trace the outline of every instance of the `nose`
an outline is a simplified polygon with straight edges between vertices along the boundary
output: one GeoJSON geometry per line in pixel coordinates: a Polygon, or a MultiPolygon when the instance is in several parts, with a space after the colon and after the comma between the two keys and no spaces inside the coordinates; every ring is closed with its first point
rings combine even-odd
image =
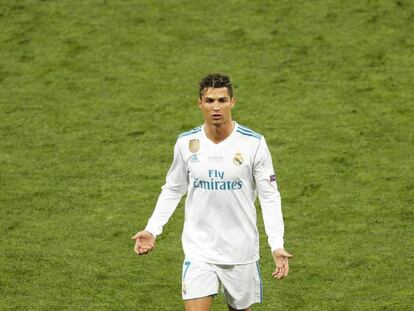
{"type": "Polygon", "coordinates": [[[213,110],[219,110],[220,108],[220,104],[219,106],[218,100],[215,100],[213,104],[213,110]]]}

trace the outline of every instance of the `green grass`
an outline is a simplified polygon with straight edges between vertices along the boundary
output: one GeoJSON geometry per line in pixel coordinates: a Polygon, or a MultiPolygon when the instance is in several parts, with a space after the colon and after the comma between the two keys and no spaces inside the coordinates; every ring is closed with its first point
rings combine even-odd
{"type": "MultiPolygon", "coordinates": [[[[295,255],[288,279],[279,282],[270,278],[273,266],[261,220],[261,262],[264,286],[264,302],[253,310],[410,310],[414,304],[413,271],[414,136],[413,132],[414,4],[409,0],[317,1],[132,1],[99,0],[69,1],[2,0],[0,7],[0,310],[181,310],[180,273],[183,256],[180,243],[183,215],[182,203],[158,240],[156,249],[150,256],[139,258],[133,254],[130,237],[144,226],[152,211],[171,160],[176,135],[202,123],[202,117],[195,104],[198,80],[207,72],[228,72],[233,78],[238,101],[233,115],[237,121],[264,134],[272,151],[282,197],[286,229],[286,248],[295,255]]],[[[213,310],[225,310],[223,298],[217,297],[213,310]]]]}

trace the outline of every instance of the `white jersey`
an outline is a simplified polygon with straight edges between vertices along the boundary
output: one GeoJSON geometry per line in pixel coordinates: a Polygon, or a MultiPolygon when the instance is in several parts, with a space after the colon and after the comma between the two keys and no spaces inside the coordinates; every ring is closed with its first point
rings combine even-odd
{"type": "Polygon", "coordinates": [[[187,193],[185,205],[185,217],[182,242],[186,259],[218,264],[244,264],[259,260],[259,237],[257,227],[256,211],[254,203],[258,192],[261,205],[266,233],[272,251],[283,246],[284,227],[281,209],[280,196],[278,191],[270,153],[263,136],[234,122],[233,132],[223,141],[217,144],[208,139],[202,126],[196,128],[179,136],[175,145],[173,162],[169,170],[155,209],[145,228],[156,237],[160,232],[176,208],[182,196],[187,193]]]}

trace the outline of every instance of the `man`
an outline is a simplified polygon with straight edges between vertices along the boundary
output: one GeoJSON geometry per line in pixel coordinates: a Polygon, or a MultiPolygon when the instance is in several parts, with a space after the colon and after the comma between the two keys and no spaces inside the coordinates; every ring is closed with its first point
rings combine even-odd
{"type": "Polygon", "coordinates": [[[204,124],[180,135],[175,145],[173,162],[169,170],[155,209],[144,231],[138,232],[133,238],[135,242],[135,252],[139,255],[148,254],[154,247],[155,239],[174,211],[182,196],[187,193],[185,205],[185,217],[182,241],[185,257],[182,276],[182,293],[186,311],[209,311],[213,296],[217,294],[221,283],[229,310],[251,310],[251,304],[262,301],[262,287],[259,266],[259,241],[254,203],[258,192],[263,214],[265,229],[276,265],[276,269],[272,274],[275,278],[280,279],[288,275],[288,258],[293,257],[283,249],[283,241],[284,227],[279,194],[270,154],[263,136],[239,124],[232,120],[231,111],[236,102],[229,77],[221,74],[209,74],[200,81],[198,105],[204,116],[204,124]]]}

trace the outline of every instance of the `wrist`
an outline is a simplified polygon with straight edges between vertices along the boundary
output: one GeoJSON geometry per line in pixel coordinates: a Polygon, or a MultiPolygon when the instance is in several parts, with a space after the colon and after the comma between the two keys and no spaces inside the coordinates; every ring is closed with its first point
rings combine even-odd
{"type": "Polygon", "coordinates": [[[284,248],[277,248],[272,252],[274,256],[275,255],[277,254],[285,251],[284,248]]]}
{"type": "Polygon", "coordinates": [[[151,235],[154,240],[156,239],[156,234],[155,234],[146,228],[144,231],[151,235]]]}

